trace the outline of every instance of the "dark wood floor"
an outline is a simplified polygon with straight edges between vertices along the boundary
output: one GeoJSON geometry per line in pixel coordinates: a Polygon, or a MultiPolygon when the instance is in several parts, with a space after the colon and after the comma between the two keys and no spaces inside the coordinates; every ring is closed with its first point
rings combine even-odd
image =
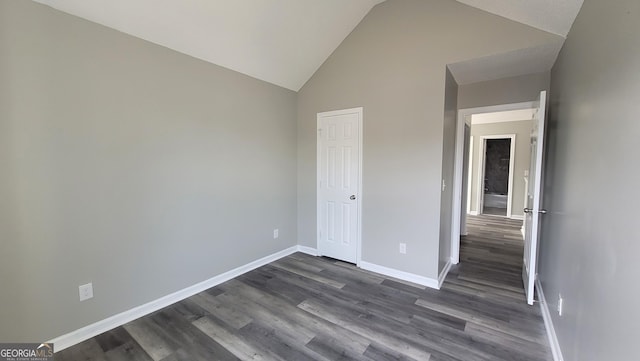
{"type": "Polygon", "coordinates": [[[55,361],[76,360],[388,360],[470,361],[479,360],[551,360],[550,354],[538,306],[526,306],[520,276],[522,242],[519,231],[521,223],[498,217],[482,216],[469,219],[469,234],[461,243],[461,263],[452,269],[441,291],[430,289],[360,270],[349,264],[298,253],[265,266],[171,306],[55,354],[55,361]]]}
{"type": "Polygon", "coordinates": [[[489,207],[485,206],[484,208],[483,206],[482,214],[487,215],[506,216],[507,214],[507,208],[489,207]]]}

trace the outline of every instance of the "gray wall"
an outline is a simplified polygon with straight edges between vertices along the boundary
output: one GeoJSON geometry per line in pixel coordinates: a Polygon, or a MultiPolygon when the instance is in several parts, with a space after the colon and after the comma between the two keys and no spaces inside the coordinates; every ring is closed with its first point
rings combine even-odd
{"type": "Polygon", "coordinates": [[[526,102],[531,102],[539,98],[540,91],[545,90],[549,90],[550,82],[550,72],[541,73],[507,78],[470,84],[459,85],[458,105],[459,109],[463,109],[496,105],[526,102]]]}
{"type": "Polygon", "coordinates": [[[638,149],[640,102],[640,3],[636,0],[622,0],[611,2],[586,0],[552,72],[551,102],[544,205],[550,212],[543,219],[541,251],[539,261],[539,273],[565,360],[570,361],[612,360],[634,360],[638,358],[637,342],[640,319],[638,276],[639,272],[640,232],[636,211],[638,203],[637,191],[640,180],[638,149]],[[560,317],[554,312],[559,292],[564,297],[564,314],[560,317]]]}
{"type": "Polygon", "coordinates": [[[438,273],[442,271],[451,256],[451,242],[453,199],[453,183],[455,159],[455,151],[457,112],[457,103],[458,85],[450,71],[446,69],[444,109],[443,132],[442,167],[441,171],[442,181],[445,186],[441,193],[440,213],[439,248],[438,273]]]}
{"type": "Polygon", "coordinates": [[[44,341],[160,297],[296,244],[296,93],[218,67],[28,1],[0,1],[0,265],[0,341],[44,341]],[[78,285],[92,281],[96,298],[82,303],[78,302],[78,285]],[[281,237],[274,241],[271,230],[279,228],[281,237]]]}
{"type": "Polygon", "coordinates": [[[438,272],[442,159],[443,141],[442,137],[445,83],[445,68],[447,64],[555,41],[558,37],[449,0],[389,0],[376,6],[372,10],[318,70],[298,94],[298,241],[305,246],[316,247],[316,116],[317,112],[364,106],[362,217],[363,260],[376,264],[436,279],[438,272]],[[407,255],[401,255],[398,251],[398,242],[407,243],[407,255]]]}
{"type": "Polygon", "coordinates": [[[519,121],[485,124],[476,124],[471,126],[471,134],[473,137],[473,152],[471,162],[472,169],[471,198],[470,211],[478,211],[477,203],[478,189],[478,179],[481,149],[481,137],[487,135],[497,135],[516,134],[513,185],[513,191],[511,195],[512,201],[512,214],[518,216],[523,216],[525,189],[524,175],[530,164],[530,137],[532,126],[532,122],[529,120],[525,121],[519,121]]]}

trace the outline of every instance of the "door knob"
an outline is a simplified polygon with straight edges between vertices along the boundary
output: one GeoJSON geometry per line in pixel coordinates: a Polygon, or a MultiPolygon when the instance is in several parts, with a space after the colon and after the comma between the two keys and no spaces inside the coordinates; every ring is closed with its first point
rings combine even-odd
{"type": "Polygon", "coordinates": [[[351,195],[350,198],[350,200],[355,200],[356,198],[356,196],[355,195],[351,195]]]}
{"type": "MultiPolygon", "coordinates": [[[[523,209],[524,213],[532,213],[533,210],[529,208],[525,208],[523,209]]],[[[538,211],[538,213],[543,214],[547,214],[547,210],[546,209],[542,209],[538,211]]]]}

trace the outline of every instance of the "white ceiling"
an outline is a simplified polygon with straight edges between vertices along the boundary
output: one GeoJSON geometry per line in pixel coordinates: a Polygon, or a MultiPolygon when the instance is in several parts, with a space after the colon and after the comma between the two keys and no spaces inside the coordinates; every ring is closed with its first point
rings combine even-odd
{"type": "Polygon", "coordinates": [[[583,0],[457,0],[457,1],[515,21],[564,37],[566,37],[583,3],[583,0]]]}
{"type": "MultiPolygon", "coordinates": [[[[370,10],[373,6],[385,0],[33,0],[62,11],[233,70],[292,90],[298,91],[370,10]]],[[[457,0],[462,3],[565,37],[571,26],[583,0],[457,0]]],[[[562,43],[561,41],[546,48],[528,49],[457,64],[452,67],[456,80],[462,84],[550,70],[562,43]]]]}
{"type": "Polygon", "coordinates": [[[449,64],[449,68],[458,84],[461,85],[529,74],[540,73],[545,72],[550,70],[555,62],[564,42],[562,37],[554,42],[550,42],[541,46],[520,49],[505,53],[501,53],[453,64],[449,64]]]}
{"type": "Polygon", "coordinates": [[[33,0],[62,11],[233,70],[296,91],[300,89],[344,39],[353,30],[372,7],[385,0],[33,0]]]}
{"type": "Polygon", "coordinates": [[[456,80],[460,85],[516,76],[549,71],[555,62],[567,35],[583,3],[583,0],[456,0],[460,2],[480,9],[560,36],[558,41],[548,43],[542,46],[525,48],[514,51],[448,65],[456,80]]]}

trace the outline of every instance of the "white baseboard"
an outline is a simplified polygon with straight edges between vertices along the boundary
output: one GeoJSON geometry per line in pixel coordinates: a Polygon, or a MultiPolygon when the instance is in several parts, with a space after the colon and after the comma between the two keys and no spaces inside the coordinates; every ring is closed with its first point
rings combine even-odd
{"type": "Polygon", "coordinates": [[[468,212],[468,214],[474,216],[478,216],[479,214],[479,212],[477,211],[472,211],[468,212]]]}
{"type": "Polygon", "coordinates": [[[299,251],[299,246],[294,246],[249,263],[173,293],[102,320],[48,341],[48,343],[54,343],[56,353],[60,351],[93,337],[173,304],[215,286],[262,266],[299,251]]]}
{"type": "Polygon", "coordinates": [[[452,265],[452,261],[450,260],[448,260],[443,269],[440,273],[438,279],[438,285],[437,289],[440,289],[452,265]]]}
{"type": "Polygon", "coordinates": [[[554,361],[564,361],[562,354],[555,330],[553,324],[549,308],[544,295],[540,281],[536,279],[536,287],[538,295],[540,299],[540,303],[541,311],[547,333],[548,340],[551,348],[554,361]]]}
{"type": "MultiPolygon", "coordinates": [[[[358,267],[369,271],[378,273],[387,276],[411,282],[432,288],[439,289],[443,282],[452,265],[450,260],[449,260],[440,275],[438,280],[433,279],[394,269],[378,265],[363,261],[359,263],[358,267]]],[[[319,256],[319,251],[315,248],[309,247],[297,245],[297,251],[314,256],[319,256]]]]}
{"type": "Polygon", "coordinates": [[[303,253],[314,256],[318,256],[319,254],[316,248],[315,248],[304,246],[297,245],[297,251],[303,253]]]}
{"type": "Polygon", "coordinates": [[[516,220],[523,220],[525,219],[524,215],[511,215],[510,218],[516,220]]]}
{"type": "Polygon", "coordinates": [[[361,261],[359,265],[360,268],[387,276],[396,278],[402,280],[422,285],[430,288],[439,289],[439,284],[438,280],[394,269],[370,263],[363,261],[361,261]]]}

